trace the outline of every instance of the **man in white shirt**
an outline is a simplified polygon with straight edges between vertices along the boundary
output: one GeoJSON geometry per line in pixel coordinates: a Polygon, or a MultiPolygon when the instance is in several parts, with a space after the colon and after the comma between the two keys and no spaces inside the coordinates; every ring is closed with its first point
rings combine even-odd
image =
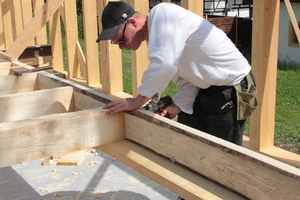
{"type": "Polygon", "coordinates": [[[117,44],[122,49],[137,50],[143,41],[147,41],[148,51],[148,57],[150,61],[148,69],[144,72],[141,85],[138,89],[139,94],[137,97],[117,100],[106,105],[107,113],[114,113],[138,109],[150,99],[159,99],[161,94],[172,80],[179,85],[179,92],[173,98],[174,103],[162,112],[163,116],[167,114],[172,118],[178,115],[178,121],[185,124],[236,144],[242,145],[242,136],[246,120],[237,120],[237,97],[234,85],[240,84],[247,87],[246,75],[252,71],[248,62],[222,30],[217,28],[206,20],[199,16],[181,7],[171,3],[162,3],[152,8],[148,15],[142,15],[135,11],[128,3],[122,1],[108,2],[102,14],[102,20],[103,30],[98,37],[97,42],[101,40],[111,40],[111,44],[117,44]]]}

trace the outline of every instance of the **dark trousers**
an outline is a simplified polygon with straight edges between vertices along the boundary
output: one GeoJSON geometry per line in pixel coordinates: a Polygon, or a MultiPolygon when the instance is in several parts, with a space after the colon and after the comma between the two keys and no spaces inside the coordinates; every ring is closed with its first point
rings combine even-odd
{"type": "MultiPolygon", "coordinates": [[[[193,111],[192,115],[182,112],[178,114],[178,122],[182,123],[189,126],[199,130],[210,134],[228,141],[242,146],[243,140],[243,133],[246,122],[246,120],[237,121],[237,102],[236,91],[233,86],[212,86],[206,89],[200,89],[197,97],[194,103],[193,111]]],[[[245,78],[241,83],[242,87],[247,86],[247,81],[245,78]]]]}

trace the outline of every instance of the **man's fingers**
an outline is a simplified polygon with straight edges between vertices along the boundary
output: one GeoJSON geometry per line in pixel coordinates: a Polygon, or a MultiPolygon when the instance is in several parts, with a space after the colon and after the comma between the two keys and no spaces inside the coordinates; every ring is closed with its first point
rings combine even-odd
{"type": "Polygon", "coordinates": [[[163,116],[163,117],[168,113],[165,109],[161,112],[161,116],[163,116]]]}

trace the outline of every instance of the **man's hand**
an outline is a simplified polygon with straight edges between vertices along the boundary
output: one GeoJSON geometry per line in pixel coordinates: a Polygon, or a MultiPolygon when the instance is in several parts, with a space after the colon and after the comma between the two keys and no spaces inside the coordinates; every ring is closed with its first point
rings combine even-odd
{"type": "Polygon", "coordinates": [[[139,94],[138,96],[134,98],[130,98],[115,100],[108,104],[103,107],[105,109],[109,109],[105,112],[109,114],[116,113],[123,111],[127,111],[134,110],[139,108],[146,103],[149,99],[148,97],[142,96],[139,94]]]}
{"type": "Polygon", "coordinates": [[[181,109],[177,106],[174,104],[171,105],[167,107],[162,111],[161,116],[164,116],[168,113],[171,119],[172,119],[178,115],[181,111],[181,109]]]}

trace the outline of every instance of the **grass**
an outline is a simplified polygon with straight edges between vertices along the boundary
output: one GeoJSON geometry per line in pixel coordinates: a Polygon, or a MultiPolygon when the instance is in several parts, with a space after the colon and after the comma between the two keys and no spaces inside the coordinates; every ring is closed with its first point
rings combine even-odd
{"type": "Polygon", "coordinates": [[[300,127],[299,123],[300,117],[300,95],[299,91],[300,85],[300,64],[293,62],[284,61],[279,63],[278,68],[277,82],[276,103],[275,135],[275,145],[282,146],[284,147],[288,145],[292,147],[296,153],[300,153],[300,127]]]}
{"type": "MultiPolygon", "coordinates": [[[[275,131],[275,145],[290,151],[300,154],[300,94],[299,90],[300,86],[300,63],[291,62],[286,60],[278,63],[277,83],[276,106],[275,131]]],[[[131,79],[131,70],[130,55],[130,51],[123,50],[123,72],[124,92],[132,94],[131,79]]],[[[168,95],[173,96],[178,92],[178,87],[171,81],[169,85],[163,93],[162,96],[168,95]]],[[[249,122],[246,127],[246,131],[249,130],[249,122]]],[[[249,59],[250,57],[246,55],[245,57],[249,59]]]]}

